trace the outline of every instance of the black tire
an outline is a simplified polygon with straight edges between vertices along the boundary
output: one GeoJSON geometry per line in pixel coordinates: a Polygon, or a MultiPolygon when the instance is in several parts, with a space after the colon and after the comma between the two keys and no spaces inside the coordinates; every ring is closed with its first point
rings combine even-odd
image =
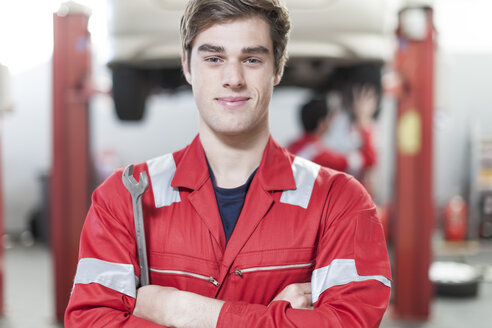
{"type": "Polygon", "coordinates": [[[119,65],[111,67],[113,79],[113,96],[116,112],[119,119],[125,121],[139,121],[144,117],[146,101],[150,89],[148,79],[148,75],[145,70],[129,66],[119,65]]]}
{"type": "Polygon", "coordinates": [[[455,297],[473,297],[477,296],[478,292],[479,280],[474,280],[476,281],[472,281],[465,283],[454,283],[456,284],[448,283],[436,283],[435,288],[436,294],[440,296],[455,297]]]}
{"type": "Polygon", "coordinates": [[[481,276],[477,269],[465,263],[449,262],[441,262],[437,261],[432,264],[430,271],[430,280],[434,283],[436,295],[451,297],[473,297],[477,296],[479,288],[480,278],[481,276]]]}

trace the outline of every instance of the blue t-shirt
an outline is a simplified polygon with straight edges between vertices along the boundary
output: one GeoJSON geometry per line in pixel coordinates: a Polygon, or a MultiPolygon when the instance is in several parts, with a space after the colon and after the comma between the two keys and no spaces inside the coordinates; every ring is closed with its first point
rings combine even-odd
{"type": "Polygon", "coordinates": [[[219,213],[222,221],[227,243],[232,234],[243,206],[247,191],[256,172],[256,169],[249,177],[245,184],[235,188],[221,188],[216,185],[215,177],[209,165],[209,170],[215,194],[218,206],[219,213]]]}

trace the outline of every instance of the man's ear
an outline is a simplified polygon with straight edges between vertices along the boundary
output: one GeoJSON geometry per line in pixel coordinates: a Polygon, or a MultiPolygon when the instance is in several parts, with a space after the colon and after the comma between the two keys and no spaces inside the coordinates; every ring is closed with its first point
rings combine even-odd
{"type": "Polygon", "coordinates": [[[181,59],[182,69],[186,80],[191,86],[191,74],[188,61],[186,55],[182,55],[181,59]]]}
{"type": "Polygon", "coordinates": [[[284,70],[284,66],[282,66],[277,74],[275,75],[274,80],[274,86],[277,86],[280,82],[282,78],[284,70]]]}

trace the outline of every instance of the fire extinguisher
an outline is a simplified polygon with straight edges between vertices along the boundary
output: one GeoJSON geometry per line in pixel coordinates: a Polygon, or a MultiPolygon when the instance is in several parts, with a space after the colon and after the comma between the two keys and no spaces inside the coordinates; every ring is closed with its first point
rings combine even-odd
{"type": "Polygon", "coordinates": [[[467,228],[467,207],[466,203],[461,196],[453,196],[450,200],[445,206],[444,215],[444,236],[446,240],[455,241],[461,241],[466,238],[467,228]]]}

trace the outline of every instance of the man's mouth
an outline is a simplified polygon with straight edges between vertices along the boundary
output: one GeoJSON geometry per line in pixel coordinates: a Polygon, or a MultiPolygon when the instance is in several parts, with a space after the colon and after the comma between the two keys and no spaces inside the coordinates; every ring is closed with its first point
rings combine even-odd
{"type": "Polygon", "coordinates": [[[224,107],[234,109],[234,108],[238,108],[246,104],[250,99],[249,97],[239,97],[236,96],[232,97],[220,97],[216,98],[217,102],[224,107]]]}

